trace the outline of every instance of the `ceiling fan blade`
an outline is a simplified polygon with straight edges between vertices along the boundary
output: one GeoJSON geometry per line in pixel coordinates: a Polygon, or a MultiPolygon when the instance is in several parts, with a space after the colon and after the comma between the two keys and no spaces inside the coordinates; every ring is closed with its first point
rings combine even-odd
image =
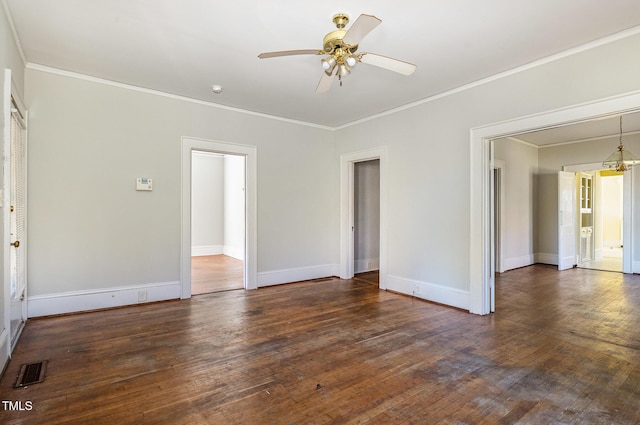
{"type": "Polygon", "coordinates": [[[350,45],[358,45],[363,38],[371,31],[379,25],[382,21],[376,17],[372,15],[361,14],[348,30],[346,34],[344,35],[343,40],[344,43],[350,45]]]}
{"type": "Polygon", "coordinates": [[[370,53],[363,53],[358,56],[360,62],[379,67],[405,75],[411,75],[416,69],[416,65],[406,62],[384,56],[370,53]]]}
{"type": "Polygon", "coordinates": [[[330,88],[334,79],[333,77],[333,73],[331,73],[323,72],[320,80],[316,89],[316,94],[321,93],[327,92],[330,88]]]}
{"type": "Polygon", "coordinates": [[[308,55],[306,54],[318,55],[327,54],[324,51],[316,49],[306,49],[302,50],[291,50],[285,51],[267,52],[259,54],[257,57],[261,59],[268,58],[285,56],[302,55],[308,55]]]}

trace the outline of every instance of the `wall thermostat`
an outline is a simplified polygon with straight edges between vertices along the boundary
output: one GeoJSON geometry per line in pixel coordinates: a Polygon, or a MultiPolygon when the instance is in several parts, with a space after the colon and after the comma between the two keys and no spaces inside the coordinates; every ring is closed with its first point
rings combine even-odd
{"type": "Polygon", "coordinates": [[[152,179],[150,178],[142,178],[142,177],[136,179],[136,190],[141,191],[152,191],[153,187],[152,186],[152,179]]]}

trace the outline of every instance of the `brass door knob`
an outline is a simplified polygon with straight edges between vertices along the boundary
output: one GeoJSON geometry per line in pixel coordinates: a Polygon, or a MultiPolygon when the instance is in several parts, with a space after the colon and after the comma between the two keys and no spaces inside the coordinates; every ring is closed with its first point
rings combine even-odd
{"type": "Polygon", "coordinates": [[[18,248],[20,246],[20,242],[17,240],[14,242],[10,244],[16,248],[18,248]]]}

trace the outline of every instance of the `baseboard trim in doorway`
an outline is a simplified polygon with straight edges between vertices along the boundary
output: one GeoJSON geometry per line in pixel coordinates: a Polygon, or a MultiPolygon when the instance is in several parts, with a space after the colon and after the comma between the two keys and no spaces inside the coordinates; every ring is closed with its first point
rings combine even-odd
{"type": "Polygon", "coordinates": [[[164,282],[131,286],[115,287],[84,291],[76,291],[44,295],[32,296],[28,298],[28,317],[37,317],[86,311],[152,302],[181,298],[181,286],[179,281],[164,282]]]}
{"type": "Polygon", "coordinates": [[[387,276],[387,289],[396,292],[412,296],[426,300],[458,308],[465,310],[469,310],[470,306],[470,295],[469,291],[464,291],[426,282],[403,278],[395,276],[387,276]]]}
{"type": "Polygon", "coordinates": [[[535,253],[534,256],[534,262],[536,263],[554,265],[558,265],[558,255],[556,254],[544,253],[535,253]]]}
{"type": "Polygon", "coordinates": [[[331,276],[337,276],[339,271],[339,264],[330,264],[325,265],[297,268],[287,269],[258,273],[258,286],[261,287],[301,281],[309,280],[331,276]]]}
{"type": "Polygon", "coordinates": [[[191,256],[203,256],[220,255],[224,253],[224,245],[209,245],[207,246],[192,246],[191,251],[191,256]]]}
{"type": "Polygon", "coordinates": [[[523,267],[534,264],[534,254],[530,254],[524,256],[508,258],[503,258],[503,269],[504,271],[523,267]]]}
{"type": "Polygon", "coordinates": [[[370,271],[379,270],[380,264],[379,258],[374,258],[370,259],[354,260],[354,273],[361,273],[370,271]]]}

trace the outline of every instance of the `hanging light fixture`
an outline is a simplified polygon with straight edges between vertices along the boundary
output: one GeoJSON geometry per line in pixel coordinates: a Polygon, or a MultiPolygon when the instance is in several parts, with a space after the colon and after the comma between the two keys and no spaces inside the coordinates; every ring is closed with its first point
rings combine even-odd
{"type": "Polygon", "coordinates": [[[622,142],[622,116],[620,116],[620,124],[619,145],[617,150],[613,153],[602,163],[603,167],[612,168],[619,172],[624,172],[631,168],[632,166],[640,164],[640,160],[636,159],[634,155],[630,152],[624,149],[622,142]]]}
{"type": "Polygon", "coordinates": [[[332,56],[329,56],[329,57],[322,59],[321,62],[323,70],[330,75],[332,74],[334,69],[337,64],[337,60],[332,56]]]}

